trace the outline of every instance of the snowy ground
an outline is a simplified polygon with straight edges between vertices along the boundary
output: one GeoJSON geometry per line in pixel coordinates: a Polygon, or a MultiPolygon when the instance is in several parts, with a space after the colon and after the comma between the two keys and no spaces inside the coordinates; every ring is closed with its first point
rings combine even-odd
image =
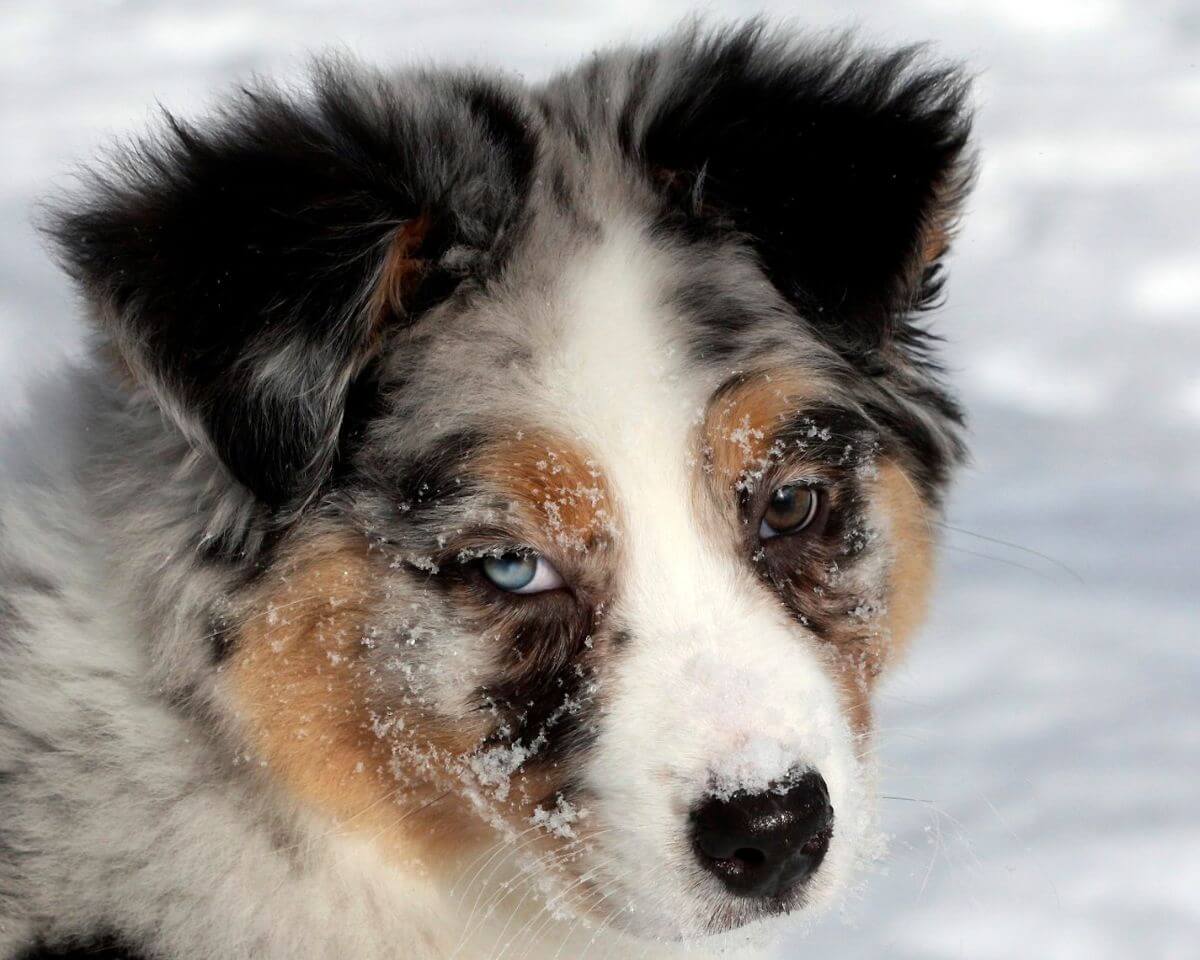
{"type": "MultiPolygon", "coordinates": [[[[894,841],[890,863],[848,912],[787,945],[780,956],[1081,960],[1200,957],[1200,422],[1200,6],[1193,0],[915,0],[897,3],[810,1],[773,10],[822,27],[857,24],[881,40],[936,39],[945,55],[967,59],[979,73],[981,180],[957,257],[949,304],[939,321],[974,422],[975,459],[952,508],[947,550],[936,614],[916,652],[886,691],[881,742],[887,780],[884,819],[894,841]]],[[[20,409],[19,380],[79,348],[71,295],[28,226],[32,205],[107,138],[143,126],[155,99],[185,112],[200,105],[210,91],[251,70],[295,71],[306,50],[335,42],[382,63],[444,58],[502,63],[536,79],[600,42],[649,36],[694,7],[676,2],[607,4],[444,2],[337,3],[6,0],[0,7],[0,384],[0,414],[20,409]]],[[[764,7],[728,2],[700,8],[718,16],[748,14],[764,7]]]]}

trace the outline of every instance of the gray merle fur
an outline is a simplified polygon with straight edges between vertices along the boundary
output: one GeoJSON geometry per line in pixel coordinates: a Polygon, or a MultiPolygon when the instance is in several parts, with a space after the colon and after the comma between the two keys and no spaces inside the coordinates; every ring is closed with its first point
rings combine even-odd
{"type": "MultiPolygon", "coordinates": [[[[141,864],[136,842],[122,864],[38,850],[36,877],[20,852],[76,828],[95,809],[139,811],[121,838],[159,824],[156,787],[128,773],[148,761],[104,727],[127,729],[113,691],[135,690],[139,710],[162,709],[187,730],[188,749],[205,758],[162,795],[188,799],[197,784],[243,787],[213,690],[234,643],[224,601],[250,592],[280,542],[306,521],[344,522],[397,552],[427,550],[451,515],[476,494],[461,478],[464,463],[495,429],[489,399],[521,407],[510,386],[537,352],[523,318],[534,315],[563,252],[595,242],[607,212],[633,216],[678,265],[679,286],[663,296],[686,326],[693,363],[724,378],[768,358],[798,358],[828,374],[839,409],[851,409],[908,460],[926,498],[935,503],[962,451],[960,408],[942,384],[919,313],[940,293],[940,264],[921,261],[922,237],[952,217],[970,178],[966,85],[956,70],[923,66],[916,50],[882,55],[847,43],[806,44],[757,24],[722,32],[688,29],[649,49],[609,51],[537,88],[473,72],[376,73],[339,61],[319,66],[305,95],[259,86],[245,90],[200,124],[168,117],[160,134],[119,155],[76,197],[59,200],[48,229],[88,300],[97,336],[92,366],[79,375],[81,489],[55,493],[102,531],[107,576],[127,586],[139,669],[90,662],[61,683],[84,699],[52,698],[60,678],[37,674],[56,706],[76,711],[60,726],[15,730],[0,702],[0,908],[30,927],[23,958],[136,957],[117,942],[160,955],[148,939],[163,895],[147,899],[144,924],[76,926],[70,907],[38,893],[53,884],[114,914],[129,906],[105,900],[106,878],[141,864]],[[396,236],[423,217],[419,278],[402,304],[374,314],[372,299],[396,236]],[[30,802],[17,792],[29,766],[41,778],[30,802]],[[58,780],[90,785],[56,807],[58,780]],[[90,945],[52,950],[38,945],[48,935],[90,945]],[[92,729],[96,739],[78,744],[60,731],[92,729]]],[[[561,630],[523,633],[474,701],[511,721],[493,742],[545,740],[545,759],[592,749],[581,649],[594,624],[583,611],[561,630]],[[564,695],[583,704],[584,713],[562,713],[564,695]]],[[[0,675],[27,654],[11,638],[57,598],[58,584],[0,558],[0,675]]],[[[612,646],[633,648],[637,633],[609,623],[612,646]]],[[[267,818],[253,801],[237,801],[236,816],[267,818]]],[[[57,554],[67,557],[74,542],[64,533],[57,554]]],[[[397,577],[438,581],[398,567],[397,577]]]]}

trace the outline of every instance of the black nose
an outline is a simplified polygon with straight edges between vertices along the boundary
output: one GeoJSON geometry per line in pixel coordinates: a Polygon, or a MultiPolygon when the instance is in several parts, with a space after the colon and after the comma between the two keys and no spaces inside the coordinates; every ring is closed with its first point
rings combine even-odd
{"type": "Polygon", "coordinates": [[[730,891],[744,897],[770,897],[780,895],[814,874],[826,854],[832,834],[833,813],[824,779],[812,770],[778,788],[758,793],[738,792],[726,799],[711,798],[701,804],[693,814],[693,835],[696,852],[703,865],[722,880],[730,891]]]}

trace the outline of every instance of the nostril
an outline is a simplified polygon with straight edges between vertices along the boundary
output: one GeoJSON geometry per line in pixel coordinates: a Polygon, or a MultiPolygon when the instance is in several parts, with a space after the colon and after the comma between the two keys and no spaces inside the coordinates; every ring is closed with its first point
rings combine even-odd
{"type": "Polygon", "coordinates": [[[760,792],[739,792],[725,798],[710,798],[695,810],[692,817],[693,841],[699,861],[735,894],[756,897],[775,896],[809,878],[821,864],[832,838],[833,814],[824,780],[814,772],[807,773],[784,786],[760,792]]]}

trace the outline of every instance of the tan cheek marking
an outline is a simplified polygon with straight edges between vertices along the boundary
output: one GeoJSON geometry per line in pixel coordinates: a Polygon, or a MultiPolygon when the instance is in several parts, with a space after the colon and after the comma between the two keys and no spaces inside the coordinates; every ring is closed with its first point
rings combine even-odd
{"type": "Polygon", "coordinates": [[[914,630],[925,618],[934,578],[934,552],[930,510],[918,493],[912,481],[900,467],[893,463],[881,465],[877,486],[879,502],[890,521],[893,557],[888,584],[889,599],[886,619],[888,651],[888,660],[898,655],[906,648],[914,630]]]}
{"type": "Polygon", "coordinates": [[[873,725],[873,712],[871,698],[878,675],[878,656],[871,643],[864,644],[851,638],[833,655],[832,671],[833,677],[841,691],[846,712],[851,728],[858,736],[865,739],[869,736],[873,725]]]}
{"type": "Polygon", "coordinates": [[[569,441],[544,434],[524,434],[490,444],[477,459],[475,469],[478,476],[499,491],[516,506],[520,518],[536,532],[550,537],[558,546],[568,549],[585,549],[611,535],[615,519],[612,498],[597,465],[580,449],[569,441]]]}
{"type": "MultiPolygon", "coordinates": [[[[226,674],[229,687],[257,757],[288,790],[350,829],[364,829],[407,857],[415,853],[413,840],[430,826],[406,815],[442,792],[446,784],[431,783],[427,772],[407,774],[402,765],[414,747],[426,754],[460,755],[474,746],[480,734],[465,723],[457,730],[444,728],[413,712],[398,713],[374,701],[361,659],[363,634],[374,601],[372,568],[363,545],[352,538],[328,538],[304,546],[273,572],[247,616],[226,674]],[[384,716],[391,725],[377,723],[384,716]]],[[[478,829],[475,820],[465,821],[439,803],[437,825],[446,830],[478,829]]]]}
{"type": "Polygon", "coordinates": [[[853,631],[840,638],[834,638],[835,659],[834,672],[843,693],[852,728],[862,737],[869,735],[873,722],[872,695],[878,678],[889,663],[903,652],[914,630],[924,618],[933,581],[933,552],[929,527],[929,510],[902,468],[890,461],[880,464],[874,497],[888,519],[893,557],[888,573],[886,614],[876,628],[866,635],[853,631]]]}
{"type": "Polygon", "coordinates": [[[799,372],[785,370],[755,375],[714,397],[706,417],[704,428],[705,445],[715,477],[722,487],[726,489],[736,484],[749,472],[760,470],[768,458],[773,435],[782,423],[794,415],[812,396],[813,384],[805,381],[799,372]]]}

